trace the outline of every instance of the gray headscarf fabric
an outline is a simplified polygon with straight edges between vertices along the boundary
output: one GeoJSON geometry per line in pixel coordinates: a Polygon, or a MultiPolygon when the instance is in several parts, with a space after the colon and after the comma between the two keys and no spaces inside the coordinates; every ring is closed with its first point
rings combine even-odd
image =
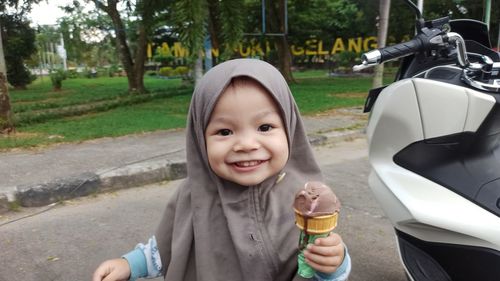
{"type": "Polygon", "coordinates": [[[307,180],[322,180],[321,172],[315,160],[297,107],[286,82],[278,70],[266,62],[252,59],[236,59],[219,64],[206,73],[195,89],[190,106],[186,140],[188,176],[170,199],[157,231],[156,236],[164,270],[165,279],[169,281],[186,280],[259,280],[293,280],[297,269],[297,251],[299,232],[294,223],[293,203],[295,194],[307,180]],[[254,79],[264,86],[272,96],[281,110],[283,122],[286,128],[289,146],[289,159],[282,172],[287,174],[278,182],[278,175],[272,176],[257,186],[245,187],[222,179],[213,173],[209,166],[204,135],[211,113],[218,98],[235,77],[246,76],[254,79]]]}

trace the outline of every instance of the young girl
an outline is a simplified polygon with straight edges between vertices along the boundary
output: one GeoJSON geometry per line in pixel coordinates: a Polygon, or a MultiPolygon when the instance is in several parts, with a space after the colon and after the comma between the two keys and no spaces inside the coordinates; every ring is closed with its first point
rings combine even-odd
{"type": "MultiPolygon", "coordinates": [[[[259,280],[302,280],[297,274],[297,264],[299,229],[295,226],[292,206],[295,193],[309,180],[322,180],[321,172],[314,158],[297,108],[286,82],[278,70],[266,62],[250,59],[236,59],[219,64],[206,73],[195,89],[190,106],[186,143],[188,176],[169,200],[166,210],[156,233],[146,245],[140,244],[123,258],[110,260],[103,263],[95,271],[93,280],[123,280],[164,275],[166,280],[259,280]]],[[[316,239],[315,243],[307,247],[304,253],[307,263],[316,270],[314,280],[346,280],[350,270],[350,259],[339,235],[332,232],[328,237],[316,239]]]]}

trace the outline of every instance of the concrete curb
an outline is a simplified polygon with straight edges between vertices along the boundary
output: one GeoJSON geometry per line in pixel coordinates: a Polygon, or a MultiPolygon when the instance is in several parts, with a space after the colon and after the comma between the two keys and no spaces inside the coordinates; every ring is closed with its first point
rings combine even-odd
{"type": "Polygon", "coordinates": [[[2,194],[0,194],[0,214],[5,213],[9,211],[9,201],[6,195],[2,194]]]}
{"type": "MultiPolygon", "coordinates": [[[[59,201],[105,192],[149,184],[164,181],[173,180],[184,178],[187,174],[186,164],[185,161],[173,162],[166,160],[156,160],[119,167],[93,173],[84,173],[74,177],[61,178],[45,183],[30,185],[25,185],[16,187],[14,193],[4,197],[16,202],[23,207],[35,207],[44,206],[59,201]]],[[[0,203],[0,212],[3,204],[0,203]]]]}
{"type": "MultiPolygon", "coordinates": [[[[8,211],[10,202],[15,202],[24,207],[38,207],[48,205],[52,203],[93,194],[127,188],[140,186],[164,181],[168,181],[180,179],[186,177],[187,173],[187,169],[185,160],[179,161],[170,161],[166,159],[154,160],[98,171],[95,173],[84,173],[75,177],[61,178],[49,182],[12,187],[8,194],[0,194],[0,214],[8,211]]],[[[346,131],[334,131],[322,134],[315,134],[309,135],[309,141],[313,146],[317,146],[356,138],[364,136],[364,130],[348,130],[346,131]]]]}

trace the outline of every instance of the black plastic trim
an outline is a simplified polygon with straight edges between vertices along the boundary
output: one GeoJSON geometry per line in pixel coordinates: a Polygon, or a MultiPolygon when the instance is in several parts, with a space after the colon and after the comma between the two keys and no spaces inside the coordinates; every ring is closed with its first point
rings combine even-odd
{"type": "Polygon", "coordinates": [[[498,281],[500,274],[500,251],[482,247],[444,243],[430,242],[422,240],[396,229],[396,232],[403,262],[415,281],[469,281],[473,280],[490,281],[498,281]]]}
{"type": "Polygon", "coordinates": [[[363,113],[365,113],[370,112],[373,106],[381,91],[387,87],[388,86],[384,86],[376,88],[370,90],[367,97],[365,101],[363,113]]]}

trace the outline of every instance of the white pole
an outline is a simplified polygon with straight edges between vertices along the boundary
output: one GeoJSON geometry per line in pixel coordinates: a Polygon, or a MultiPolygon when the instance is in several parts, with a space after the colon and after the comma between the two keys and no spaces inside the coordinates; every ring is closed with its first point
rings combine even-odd
{"type": "Polygon", "coordinates": [[[66,72],[67,70],[67,56],[66,51],[64,47],[64,42],[62,33],[61,32],[60,37],[60,55],[63,61],[63,68],[66,72]]]}
{"type": "Polygon", "coordinates": [[[499,26],[499,31],[497,40],[497,44],[496,48],[497,46],[497,51],[500,52],[500,23],[499,26]]]}
{"type": "Polygon", "coordinates": [[[54,43],[50,42],[52,43],[49,43],[51,55],[51,67],[50,67],[52,71],[54,69],[55,59],[55,50],[54,43]]]}
{"type": "Polygon", "coordinates": [[[424,6],[423,0],[418,0],[418,6],[417,4],[419,11],[420,9],[421,14],[423,14],[423,4],[424,6]]]}
{"type": "Polygon", "coordinates": [[[491,0],[486,0],[485,3],[484,21],[486,24],[488,28],[488,30],[490,29],[490,25],[491,7],[491,0]]]}
{"type": "Polygon", "coordinates": [[[0,72],[4,73],[5,77],[7,77],[6,65],[4,55],[3,45],[2,41],[1,32],[1,26],[0,29],[0,72]]]}

